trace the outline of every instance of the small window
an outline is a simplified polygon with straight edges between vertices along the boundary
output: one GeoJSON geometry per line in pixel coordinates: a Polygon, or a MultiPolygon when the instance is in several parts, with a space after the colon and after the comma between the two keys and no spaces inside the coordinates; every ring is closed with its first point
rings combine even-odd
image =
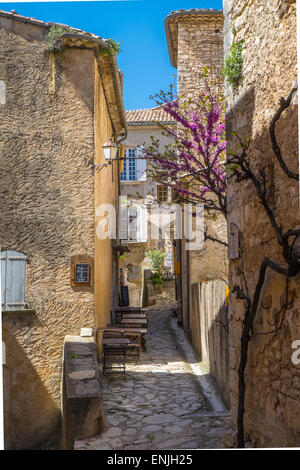
{"type": "Polygon", "coordinates": [[[158,202],[164,202],[168,201],[168,187],[164,185],[158,185],[157,188],[157,198],[158,202]]]}
{"type": "Polygon", "coordinates": [[[76,264],[75,273],[75,282],[78,283],[89,283],[89,264],[85,264],[81,263],[83,264],[76,264]]]}
{"type": "Polygon", "coordinates": [[[92,288],[93,284],[93,258],[86,254],[81,254],[77,255],[73,255],[70,259],[70,284],[72,288],[76,288],[76,290],[81,287],[84,291],[87,288],[92,288]]]}
{"type": "Polygon", "coordinates": [[[2,309],[6,311],[11,310],[20,310],[25,308],[25,292],[26,270],[26,256],[22,253],[15,251],[1,251],[1,287],[2,309]]]}

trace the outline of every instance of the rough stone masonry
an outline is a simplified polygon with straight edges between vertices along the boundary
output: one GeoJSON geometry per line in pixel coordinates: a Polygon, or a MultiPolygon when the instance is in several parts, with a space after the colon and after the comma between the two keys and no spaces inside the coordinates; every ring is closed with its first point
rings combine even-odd
{"type": "MultiPolygon", "coordinates": [[[[225,34],[225,55],[229,54],[229,48],[233,41],[243,40],[243,57],[242,80],[236,92],[227,84],[226,90],[227,114],[226,118],[229,149],[238,147],[232,131],[237,131],[243,140],[251,135],[252,139],[248,154],[256,175],[265,170],[269,204],[284,231],[299,226],[299,197],[298,182],[288,178],[279,165],[273,153],[268,129],[272,118],[278,108],[280,97],[288,97],[297,78],[296,21],[296,1],[275,0],[271,2],[261,2],[257,0],[224,0],[225,34]],[[234,39],[232,31],[233,26],[237,32],[234,39]]],[[[282,317],[286,278],[269,270],[261,298],[254,328],[255,337],[250,341],[248,364],[246,374],[245,428],[249,446],[258,447],[300,446],[300,368],[292,362],[292,342],[300,338],[299,306],[299,275],[290,282],[289,291],[295,290],[296,297],[292,306],[286,313],[282,328],[275,334],[268,333],[278,326],[282,317]]],[[[265,256],[285,266],[274,232],[250,181],[235,183],[232,178],[228,184],[228,198],[229,228],[233,222],[241,233],[245,275],[251,297],[252,296],[260,264],[265,256]]],[[[237,392],[237,372],[239,361],[240,337],[245,305],[230,294],[230,382],[233,419],[236,420],[237,392]]],[[[289,109],[284,112],[276,126],[276,135],[288,168],[296,173],[298,166],[297,102],[293,101],[289,109]]],[[[242,259],[230,260],[230,288],[241,281],[242,259]]]]}

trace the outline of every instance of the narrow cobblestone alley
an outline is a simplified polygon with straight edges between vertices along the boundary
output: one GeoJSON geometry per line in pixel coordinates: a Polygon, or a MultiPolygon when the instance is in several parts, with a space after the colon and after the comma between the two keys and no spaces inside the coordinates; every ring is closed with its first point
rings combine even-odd
{"type": "Polygon", "coordinates": [[[104,407],[107,424],[107,428],[101,435],[75,442],[74,449],[87,450],[121,450],[222,448],[222,439],[229,419],[227,412],[214,412],[201,391],[200,386],[189,363],[183,357],[170,327],[171,309],[164,306],[159,306],[148,311],[149,319],[149,325],[146,337],[146,350],[142,354],[140,364],[126,364],[126,379],[119,378],[102,379],[104,407]]]}

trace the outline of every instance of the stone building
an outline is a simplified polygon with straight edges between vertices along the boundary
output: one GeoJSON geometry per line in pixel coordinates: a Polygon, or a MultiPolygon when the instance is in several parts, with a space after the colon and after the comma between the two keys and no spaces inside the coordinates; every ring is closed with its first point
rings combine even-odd
{"type": "Polygon", "coordinates": [[[154,209],[165,206],[168,212],[168,203],[172,202],[171,189],[154,181],[147,172],[149,163],[146,159],[138,158],[139,154],[142,150],[143,145],[151,146],[151,137],[159,139],[161,150],[170,143],[170,138],[164,136],[157,123],[169,126],[175,126],[174,122],[170,120],[170,116],[165,111],[161,105],[155,108],[126,111],[128,130],[127,139],[121,143],[125,146],[124,161],[120,178],[121,182],[121,195],[127,197],[128,205],[128,211],[132,211],[131,217],[136,217],[137,223],[137,230],[133,230],[122,242],[127,244],[130,251],[121,256],[120,265],[124,280],[129,289],[130,305],[135,306],[145,306],[149,301],[149,297],[155,297],[155,293],[144,278],[144,271],[150,269],[150,261],[146,254],[150,250],[159,250],[165,252],[164,266],[173,272],[173,259],[172,230],[166,230],[164,239],[161,234],[158,239],[152,238],[150,222],[151,210],[155,221],[154,209]],[[148,223],[143,223],[148,213],[148,223]]]}
{"type": "MultiPolygon", "coordinates": [[[[186,239],[176,241],[176,262],[178,266],[178,305],[179,313],[184,329],[190,337],[192,344],[202,357],[203,361],[208,363],[208,368],[212,372],[222,391],[225,401],[229,405],[228,374],[228,340],[226,331],[216,324],[215,320],[220,320],[220,324],[226,322],[225,293],[228,266],[226,246],[206,240],[201,250],[186,250],[186,239]],[[210,287],[210,282],[215,282],[219,285],[210,287]]],[[[165,19],[165,30],[171,64],[177,69],[177,82],[178,94],[193,98],[199,96],[204,84],[202,78],[204,67],[208,67],[212,81],[219,78],[223,65],[223,11],[202,9],[172,11],[165,19]]],[[[227,238],[227,228],[225,218],[221,214],[215,221],[206,219],[205,223],[211,236],[226,242],[227,238]]]]}
{"type": "Polygon", "coordinates": [[[24,449],[59,445],[61,427],[60,400],[63,343],[65,335],[80,335],[82,326],[94,329],[108,322],[118,288],[118,244],[109,239],[101,239],[96,235],[104,215],[99,207],[103,202],[117,206],[119,174],[118,161],[104,166],[103,144],[110,138],[120,140],[126,136],[126,121],[122,97],[122,81],[115,56],[105,40],[95,35],[49,23],[11,13],[0,11],[0,34],[1,190],[1,225],[0,232],[2,275],[2,299],[3,337],[6,348],[6,363],[4,367],[5,433],[5,448],[24,449]],[[47,38],[49,31],[60,34],[56,39],[55,51],[48,52],[49,42],[47,38]]]}
{"type": "MultiPolygon", "coordinates": [[[[299,211],[299,182],[287,175],[280,165],[272,148],[269,126],[279,107],[280,97],[288,98],[297,80],[296,16],[296,0],[275,0],[271,2],[224,0],[225,36],[225,55],[229,57],[231,44],[242,40],[242,54],[243,62],[241,79],[235,90],[226,83],[227,114],[226,118],[229,149],[236,150],[238,145],[233,133],[237,132],[243,141],[251,135],[251,141],[247,156],[256,178],[265,178],[268,205],[283,233],[300,226],[299,211]]],[[[299,290],[299,275],[290,278],[288,285],[290,307],[286,308],[286,277],[268,268],[259,299],[258,308],[249,345],[246,373],[245,420],[245,437],[249,445],[255,447],[300,446],[300,370],[297,361],[293,360],[293,342],[300,339],[299,320],[300,309],[299,290]]],[[[283,267],[287,266],[282,256],[282,250],[270,221],[251,180],[238,182],[233,178],[228,181],[228,235],[231,246],[229,281],[231,290],[229,315],[230,325],[230,383],[233,421],[236,422],[238,398],[238,373],[242,324],[245,313],[244,301],[236,299],[233,289],[236,284],[247,292],[252,300],[259,276],[261,264],[266,257],[283,267]],[[240,250],[234,249],[237,240],[240,244],[240,250]]],[[[298,115],[297,96],[294,92],[290,106],[282,114],[275,127],[276,138],[284,161],[288,169],[294,173],[298,173],[298,115]]]]}

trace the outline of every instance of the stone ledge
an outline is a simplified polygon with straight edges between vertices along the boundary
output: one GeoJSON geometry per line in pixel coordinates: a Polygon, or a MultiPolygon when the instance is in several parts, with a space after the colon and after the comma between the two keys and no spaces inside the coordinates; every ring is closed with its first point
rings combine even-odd
{"type": "Polygon", "coordinates": [[[100,432],[103,426],[104,420],[102,398],[97,360],[97,356],[96,345],[93,337],[70,336],[66,336],[64,344],[63,371],[62,396],[63,434],[63,447],[65,450],[72,449],[74,440],[85,438],[100,432]]]}
{"type": "Polygon", "coordinates": [[[20,309],[16,310],[2,310],[2,315],[6,315],[23,314],[27,315],[30,314],[36,314],[36,311],[33,309],[20,309]]]}

